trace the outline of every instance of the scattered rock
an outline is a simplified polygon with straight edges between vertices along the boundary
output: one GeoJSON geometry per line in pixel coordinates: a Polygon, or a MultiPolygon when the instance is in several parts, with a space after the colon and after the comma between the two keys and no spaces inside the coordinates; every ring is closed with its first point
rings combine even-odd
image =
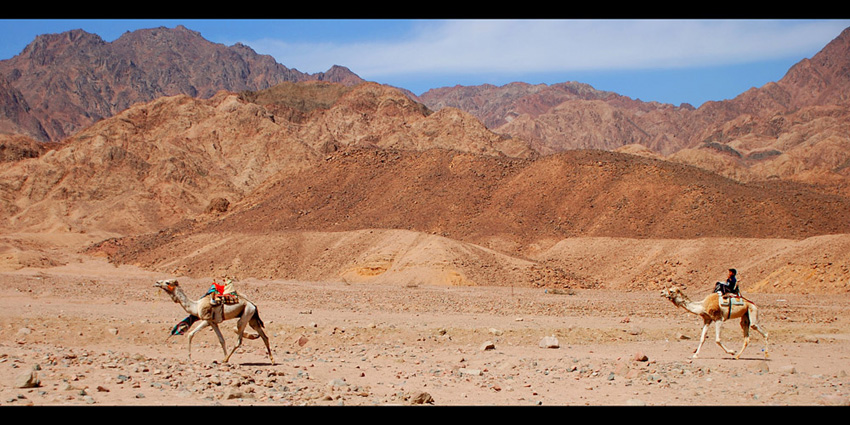
{"type": "Polygon", "coordinates": [[[483,351],[494,350],[495,348],[495,344],[491,341],[486,341],[481,345],[480,350],[483,351]]]}
{"type": "Polygon", "coordinates": [[[223,398],[226,400],[240,399],[247,398],[254,398],[253,394],[233,388],[230,388],[224,393],[223,398]]]}
{"type": "Polygon", "coordinates": [[[819,343],[819,338],[815,336],[811,335],[808,335],[798,338],[798,342],[812,343],[816,344],[819,343]]]}
{"type": "Polygon", "coordinates": [[[333,379],[328,383],[328,387],[333,388],[339,388],[348,386],[348,383],[342,378],[335,378],[337,379],[333,379]]]}
{"type": "Polygon", "coordinates": [[[35,388],[41,386],[40,380],[35,370],[31,369],[18,374],[14,382],[16,388],[35,388]]]}
{"type": "Polygon", "coordinates": [[[462,375],[468,375],[479,376],[483,375],[483,374],[482,370],[477,369],[465,368],[461,368],[457,371],[462,375]]]}
{"type": "Polygon", "coordinates": [[[410,398],[409,402],[416,405],[427,404],[434,404],[434,399],[430,394],[426,392],[422,392],[410,398]]]}
{"type": "Polygon", "coordinates": [[[230,203],[226,198],[217,197],[217,198],[212,199],[205,209],[204,211],[206,214],[215,213],[224,213],[229,209],[230,203]]]}
{"type": "Polygon", "coordinates": [[[559,342],[557,338],[553,336],[546,336],[540,340],[539,344],[538,344],[540,348],[559,348],[559,342]]]}

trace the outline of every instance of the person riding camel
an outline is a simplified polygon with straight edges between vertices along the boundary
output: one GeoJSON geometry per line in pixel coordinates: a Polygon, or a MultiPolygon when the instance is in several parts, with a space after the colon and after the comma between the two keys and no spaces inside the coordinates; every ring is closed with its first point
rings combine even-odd
{"type": "Polygon", "coordinates": [[[740,292],[739,288],[737,284],[737,271],[734,269],[729,269],[728,276],[725,283],[723,282],[717,282],[715,286],[714,292],[717,292],[721,297],[725,297],[728,294],[732,294],[740,296],[740,292]]]}

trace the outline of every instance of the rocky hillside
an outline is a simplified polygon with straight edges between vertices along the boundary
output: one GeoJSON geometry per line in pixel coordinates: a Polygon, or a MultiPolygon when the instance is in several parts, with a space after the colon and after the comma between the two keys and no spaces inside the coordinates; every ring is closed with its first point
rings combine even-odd
{"type": "Polygon", "coordinates": [[[0,82],[0,124],[6,121],[16,125],[29,136],[40,141],[60,141],[99,120],[110,117],[139,102],[148,102],[160,97],[184,94],[192,97],[209,98],[219,91],[261,90],[285,81],[302,81],[315,80],[355,84],[363,81],[345,68],[335,67],[324,73],[306,74],[279,64],[269,56],[258,54],[245,45],[226,46],[207,41],[197,32],[179,26],[173,29],[157,28],[128,32],[112,42],[106,42],[98,36],[81,30],[39,36],[18,55],[8,60],[0,61],[0,75],[6,78],[10,89],[0,82]],[[13,91],[20,96],[4,95],[13,91]]]}
{"type": "Polygon", "coordinates": [[[135,105],[111,118],[104,119],[69,138],[62,147],[41,156],[14,163],[0,172],[0,200],[5,228],[32,231],[66,230],[91,232],[97,230],[128,234],[153,231],[204,211],[213,200],[223,198],[235,203],[278,172],[301,169],[346,146],[415,150],[447,147],[487,155],[530,156],[528,145],[495,135],[469,115],[451,108],[432,114],[396,89],[368,82],[352,88],[332,87],[327,83],[307,83],[307,87],[281,86],[272,91],[248,96],[222,92],[208,99],[177,95],[135,105]],[[293,109],[290,93],[328,91],[332,102],[320,107],[293,109]]]}
{"type": "Polygon", "coordinates": [[[464,152],[431,149],[423,151],[355,149],[331,155],[313,166],[278,174],[252,194],[225,219],[207,227],[219,231],[345,231],[367,228],[406,229],[484,245],[495,239],[524,247],[538,240],[588,236],[682,239],[706,237],[782,238],[799,239],[818,235],[850,232],[850,200],[777,184],[744,185],[696,168],[606,151],[570,151],[533,160],[477,155],[464,152]]]}
{"type": "Polygon", "coordinates": [[[271,278],[402,284],[533,286],[560,288],[660,288],[674,280],[681,284],[702,284],[733,263],[747,278],[747,287],[765,290],[848,291],[847,236],[850,226],[850,200],[777,184],[745,185],[690,166],[603,151],[572,151],[535,159],[521,159],[436,149],[422,151],[345,148],[304,169],[281,172],[226,211],[200,215],[154,233],[106,240],[88,250],[120,264],[134,264],[169,274],[195,276],[233,275],[271,278]]]}

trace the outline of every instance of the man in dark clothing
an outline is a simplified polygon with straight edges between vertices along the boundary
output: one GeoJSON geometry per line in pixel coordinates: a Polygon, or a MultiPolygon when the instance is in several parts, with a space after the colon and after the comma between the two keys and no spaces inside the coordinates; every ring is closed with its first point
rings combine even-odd
{"type": "Polygon", "coordinates": [[[729,269],[729,273],[727,279],[725,283],[721,282],[717,282],[715,288],[714,292],[718,293],[722,296],[730,293],[734,294],[739,295],[739,289],[737,285],[737,279],[736,277],[737,273],[735,269],[729,269]]]}

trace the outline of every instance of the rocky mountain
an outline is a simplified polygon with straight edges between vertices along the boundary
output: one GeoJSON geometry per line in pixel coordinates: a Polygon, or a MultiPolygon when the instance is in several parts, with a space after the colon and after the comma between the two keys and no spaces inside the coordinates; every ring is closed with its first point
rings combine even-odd
{"type": "Polygon", "coordinates": [[[177,95],[134,105],[111,118],[104,119],[70,137],[60,148],[28,160],[18,161],[0,172],[0,204],[6,229],[34,231],[67,230],[92,232],[97,230],[125,234],[153,231],[204,211],[215,199],[237,202],[278,172],[306,167],[330,153],[349,146],[409,150],[451,148],[486,155],[530,156],[533,152],[525,144],[493,134],[471,115],[449,108],[433,114],[398,90],[369,82],[351,88],[329,83],[285,84],[253,95],[222,92],[208,99],[177,95]],[[317,99],[318,92],[329,93],[327,105],[304,106],[317,99]],[[297,102],[292,100],[293,93],[310,93],[297,102]]]}
{"type": "Polygon", "coordinates": [[[733,262],[764,290],[784,290],[817,275],[819,291],[846,291],[850,205],[846,182],[848,176],[847,113],[844,96],[847,31],[812,59],[797,64],[784,79],[727,101],[694,107],[642,102],[580,84],[457,87],[424,94],[420,103],[406,91],[361,80],[342,67],[311,77],[286,68],[241,46],[224,47],[203,41],[198,34],[181,27],[128,33],[111,44],[79,31],[40,37],[18,57],[0,64],[8,84],[0,86],[5,107],[0,129],[18,134],[0,136],[4,166],[0,173],[0,266],[13,269],[32,264],[57,264],[62,256],[26,254],[46,244],[47,235],[77,249],[89,242],[88,253],[174,275],[207,276],[224,273],[267,278],[322,279],[396,284],[499,285],[644,288],[666,284],[674,278],[700,283],[733,262]],[[50,139],[63,133],[62,142],[50,145],[37,137],[39,124],[50,139]]]}
{"type": "Polygon", "coordinates": [[[702,167],[730,177],[747,181],[779,178],[818,183],[832,183],[845,180],[850,156],[850,134],[846,130],[850,80],[850,30],[847,29],[811,59],[804,59],[790,69],[782,79],[748,91],[731,100],[708,102],[696,109],[686,104],[678,106],[633,100],[576,83],[545,85],[511,84],[503,86],[456,87],[430,90],[419,97],[432,110],[449,105],[465,110],[478,117],[497,133],[528,140],[539,153],[546,154],[573,149],[600,149],[636,152],[634,145],[645,146],[644,153],[702,167]]]}
{"type": "Polygon", "coordinates": [[[325,73],[307,74],[285,67],[269,56],[258,54],[243,44],[227,46],[206,41],[198,32],[179,26],[173,29],[165,28],[145,29],[126,33],[114,41],[106,42],[98,36],[81,30],[39,36],[17,56],[0,62],[0,76],[5,77],[9,87],[0,81],[0,124],[7,122],[0,130],[4,130],[14,124],[27,135],[39,141],[59,141],[100,120],[114,115],[136,103],[152,101],[160,97],[184,94],[192,97],[209,98],[219,91],[261,90],[285,81],[328,81],[352,85],[363,81],[344,67],[334,67],[325,73]]]}
{"type": "Polygon", "coordinates": [[[47,133],[37,118],[31,113],[31,109],[25,99],[22,93],[7,82],[8,81],[0,74],[0,135],[9,135],[26,136],[35,140],[45,141],[49,138],[47,133]]]}

